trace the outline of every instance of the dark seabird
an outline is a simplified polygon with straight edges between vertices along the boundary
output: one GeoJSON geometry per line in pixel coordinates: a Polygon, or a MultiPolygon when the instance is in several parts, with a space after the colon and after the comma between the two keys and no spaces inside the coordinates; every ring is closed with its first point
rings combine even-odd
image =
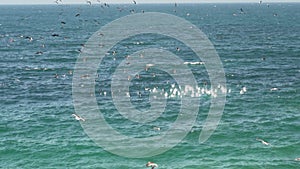
{"type": "Polygon", "coordinates": [[[57,4],[62,3],[62,0],[55,0],[54,2],[57,4]]]}
{"type": "Polygon", "coordinates": [[[244,13],[244,12],[243,8],[240,8],[240,12],[243,13],[244,13]]]}
{"type": "Polygon", "coordinates": [[[26,36],[25,39],[29,39],[30,42],[33,41],[33,38],[29,36],[26,36]]]}
{"type": "Polygon", "coordinates": [[[42,51],[38,51],[34,54],[38,55],[42,55],[44,53],[42,51]]]}
{"type": "Polygon", "coordinates": [[[54,34],[56,33],[53,34],[50,36],[57,37],[59,36],[59,34],[54,34]]]}

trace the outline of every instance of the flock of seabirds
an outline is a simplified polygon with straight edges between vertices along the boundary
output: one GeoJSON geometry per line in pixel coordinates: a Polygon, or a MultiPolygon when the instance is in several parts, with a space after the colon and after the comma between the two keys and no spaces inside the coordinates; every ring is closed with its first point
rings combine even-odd
{"type": "MultiPolygon", "coordinates": [[[[151,167],[151,169],[154,169],[159,166],[156,163],[152,162],[148,162],[146,165],[146,167],[151,167]]],[[[268,142],[262,139],[258,138],[255,139],[260,142],[262,142],[260,143],[266,146],[270,146],[272,145],[268,142]]],[[[72,115],[76,120],[80,121],[85,122],[85,119],[82,117],[76,114],[72,114],[72,115]]],[[[242,87],[241,91],[240,89],[240,94],[244,94],[247,90],[246,87],[242,87]]],[[[109,7],[109,4],[105,3],[100,7],[109,7]]],[[[240,8],[240,13],[243,14],[246,12],[242,9],[244,8],[240,8]]],[[[274,91],[278,90],[278,88],[271,88],[270,91],[274,91]]],[[[58,3],[62,3],[62,0],[57,0],[55,1],[58,5],[58,3]]],[[[296,161],[300,161],[300,157],[293,159],[296,161]]],[[[85,1],[90,5],[92,5],[92,2],[90,1],[85,1]]],[[[160,128],[158,127],[154,127],[155,130],[160,130],[160,128]]],[[[136,4],[138,3],[134,0],[132,1],[134,2],[132,3],[136,4]]],[[[174,6],[177,7],[177,3],[176,2],[174,6]]],[[[175,49],[178,51],[181,49],[177,48],[175,49]]],[[[134,10],[130,10],[130,12],[134,12],[134,10]]],[[[275,14],[274,12],[274,16],[277,16],[276,12],[275,14]]],[[[260,4],[262,4],[262,1],[259,1],[260,4]]],[[[75,16],[79,16],[81,14],[78,14],[75,16]]],[[[96,0],[99,2],[100,4],[100,0],[96,0]]],[[[262,58],[262,60],[265,60],[265,58],[262,58]]],[[[269,4],[266,5],[269,7],[269,4]]],[[[233,14],[234,16],[237,14],[233,14]]],[[[174,10],[175,12],[177,11],[175,10],[174,10]]],[[[186,14],[189,15],[189,14],[190,13],[186,14]]],[[[119,7],[118,9],[120,9],[119,7]]],[[[144,12],[143,10],[142,12],[144,12]]],[[[192,62],[191,64],[193,64],[192,62]]]]}
{"type": "MultiPolygon", "coordinates": [[[[79,115],[74,113],[74,114],[71,115],[75,118],[74,119],[79,121],[84,122],[87,120],[85,119],[79,115]]],[[[159,166],[156,163],[152,162],[148,162],[146,165],[146,167],[151,167],[151,169],[154,169],[159,166]]],[[[267,146],[271,146],[271,144],[262,139],[258,138],[255,139],[263,144],[263,145],[267,146]]],[[[111,6],[107,3],[101,3],[101,1],[99,0],[96,1],[101,5],[101,8],[108,8],[111,6]]],[[[244,94],[247,90],[246,87],[243,87],[240,92],[240,94],[244,94]]],[[[63,4],[63,0],[55,0],[54,2],[57,4],[63,4]]],[[[28,39],[30,42],[33,41],[33,38],[29,36],[26,36],[25,39],[28,39]]],[[[86,2],[88,5],[92,5],[93,3],[92,1],[88,0],[86,2]]],[[[244,14],[245,12],[243,8],[240,8],[240,14],[244,14]]],[[[41,55],[44,53],[41,51],[39,51],[34,54],[41,55]]],[[[120,12],[124,10],[124,8],[118,7],[117,8],[120,12]]],[[[58,34],[52,34],[53,37],[57,37],[61,35],[58,34]]],[[[134,13],[135,11],[136,10],[133,9],[129,10],[130,13],[134,13]]],[[[277,88],[272,88],[271,91],[275,91],[279,89],[277,88]]],[[[75,17],[79,17],[81,13],[77,13],[75,16],[75,17]]],[[[154,127],[154,130],[160,130],[160,128],[158,127],[154,127]]],[[[137,1],[133,0],[132,3],[136,5],[137,3],[137,1]]],[[[299,158],[295,158],[295,161],[300,161],[300,156],[299,158]]],[[[56,73],[55,78],[59,78],[59,75],[57,74],[56,73]]],[[[62,21],[61,20],[61,24],[66,24],[66,22],[62,21]]],[[[174,6],[175,8],[177,7],[177,3],[175,3],[174,6]]],[[[259,4],[261,4],[264,2],[260,1],[259,0],[259,4]]],[[[13,39],[10,39],[10,42],[13,42],[13,39]]],[[[175,49],[178,51],[181,49],[177,48],[175,49]]],[[[277,16],[276,12],[275,14],[274,12],[274,16],[277,16]]],[[[176,12],[176,8],[175,10],[174,8],[174,12],[176,12]]],[[[187,16],[191,14],[187,13],[187,16]]],[[[45,47],[45,45],[42,45],[42,47],[45,47]]],[[[265,60],[265,58],[262,58],[262,60],[265,60]]],[[[234,13],[233,15],[235,16],[236,14],[234,13]]],[[[269,7],[269,4],[266,5],[269,7]]],[[[79,52],[81,52],[80,49],[79,52]]],[[[143,10],[142,12],[144,12],[143,10]]],[[[193,64],[192,62],[191,64],[193,64]]],[[[71,72],[70,74],[72,74],[71,72]]]]}
{"type": "MultiPolygon", "coordinates": [[[[154,169],[159,166],[156,163],[152,162],[148,162],[146,165],[146,167],[151,167],[151,169],[154,169]]],[[[72,114],[72,115],[76,120],[80,121],[85,122],[85,119],[82,117],[76,114],[72,114]]],[[[264,145],[269,146],[271,146],[271,144],[262,139],[258,138],[255,139],[260,142],[264,145]]],[[[247,90],[246,91],[246,87],[243,87],[240,92],[240,94],[244,94],[247,90]]],[[[109,4],[105,3],[102,4],[104,5],[101,5],[102,8],[106,7],[110,7],[109,4]]],[[[56,0],[55,3],[58,4],[62,3],[62,0],[56,0]]],[[[240,8],[240,12],[241,14],[245,13],[243,9],[244,8],[240,8]]],[[[89,1],[86,1],[87,4],[92,5],[92,2],[88,0],[89,1]]],[[[271,91],[275,91],[279,89],[278,88],[272,88],[271,91]]],[[[160,128],[158,127],[154,127],[155,130],[160,130],[160,128]]],[[[300,158],[295,158],[295,161],[300,161],[300,158]]],[[[134,2],[132,3],[136,4],[138,3],[134,0],[132,1],[134,2]]],[[[133,13],[134,11],[134,9],[131,9],[130,12],[133,13]]],[[[120,11],[124,9],[118,7],[118,8],[120,11]]],[[[77,17],[80,15],[79,13],[74,16],[77,17]]],[[[175,3],[174,6],[177,7],[177,3],[175,3]]],[[[100,0],[97,0],[97,2],[101,3],[100,0]]],[[[177,51],[180,50],[178,47],[176,49],[177,51]]],[[[276,12],[275,14],[274,12],[274,16],[277,16],[276,12]]],[[[62,24],[66,24],[65,22],[61,22],[62,24]]],[[[260,4],[262,4],[262,1],[259,1],[260,4]]],[[[51,35],[54,36],[60,36],[58,35],[51,35]]],[[[265,60],[265,58],[262,58],[262,60],[265,60]]],[[[269,8],[269,4],[267,4],[268,6],[269,8]]],[[[173,11],[176,12],[176,10],[173,11]]],[[[189,13],[186,14],[189,15],[189,13]]],[[[232,15],[237,15],[235,14],[234,14],[232,15]]],[[[143,10],[142,12],[144,12],[143,10]]],[[[192,62],[191,64],[193,64],[192,62]]]]}

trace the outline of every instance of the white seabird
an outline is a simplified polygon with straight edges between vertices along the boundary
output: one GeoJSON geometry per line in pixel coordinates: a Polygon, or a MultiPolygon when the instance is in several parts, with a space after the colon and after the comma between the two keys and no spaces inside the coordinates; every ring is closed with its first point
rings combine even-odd
{"type": "Polygon", "coordinates": [[[271,145],[271,144],[261,139],[257,138],[256,140],[261,142],[262,144],[267,145],[271,145]]]}
{"type": "Polygon", "coordinates": [[[84,121],[86,120],[80,116],[76,114],[72,114],[73,118],[74,116],[76,120],[81,121],[79,120],[84,121]]]}
{"type": "Polygon", "coordinates": [[[148,162],[146,165],[146,167],[151,167],[151,169],[156,169],[154,168],[159,166],[157,164],[152,162],[148,162]]]}

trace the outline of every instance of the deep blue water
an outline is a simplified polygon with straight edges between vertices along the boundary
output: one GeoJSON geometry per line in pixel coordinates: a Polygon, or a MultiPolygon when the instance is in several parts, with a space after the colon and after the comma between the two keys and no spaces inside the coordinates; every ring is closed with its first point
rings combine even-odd
{"type": "MultiPolygon", "coordinates": [[[[300,157],[300,34],[300,3],[291,4],[287,3],[261,4],[179,4],[176,8],[174,4],[154,5],[111,5],[107,7],[79,5],[11,6],[0,6],[0,126],[0,168],[106,168],[121,169],[144,168],[148,161],[155,161],[161,169],[239,168],[272,168],[276,169],[287,168],[300,168],[300,162],[293,159],[300,157]],[[130,14],[132,8],[136,13],[147,12],[160,12],[172,14],[183,18],[195,25],[204,32],[215,47],[221,59],[226,77],[227,94],[225,107],[221,121],[213,135],[203,145],[197,142],[210,105],[211,94],[204,94],[199,97],[201,104],[196,121],[188,135],[174,148],[162,154],[147,158],[127,158],[111,154],[95,144],[85,133],[79,122],[70,115],[75,113],[72,95],[72,80],[75,63],[83,49],[83,45],[92,34],[111,21],[130,14]],[[263,139],[272,145],[265,145],[255,139],[263,139]]],[[[141,125],[126,119],[119,114],[111,99],[110,84],[111,74],[122,60],[135,51],[151,47],[161,47],[181,56],[186,61],[194,62],[198,61],[187,47],[175,40],[162,36],[148,34],[130,38],[119,43],[109,52],[116,51],[115,55],[111,53],[104,59],[97,72],[95,91],[96,100],[108,123],[122,134],[134,137],[142,137],[158,135],[167,130],[178,115],[180,104],[180,97],[167,98],[167,109],[157,121],[141,125]],[[111,56],[121,59],[112,62],[111,56]],[[181,46],[180,51],[175,50],[177,46],[181,46]],[[152,128],[158,126],[160,131],[152,128]]],[[[129,89],[130,99],[136,109],[145,110],[150,109],[149,91],[145,89],[157,87],[170,90],[173,84],[179,87],[171,76],[157,69],[139,72],[142,78],[133,78],[129,89]]],[[[200,88],[210,87],[210,83],[204,65],[188,65],[192,71],[200,88]]]]}

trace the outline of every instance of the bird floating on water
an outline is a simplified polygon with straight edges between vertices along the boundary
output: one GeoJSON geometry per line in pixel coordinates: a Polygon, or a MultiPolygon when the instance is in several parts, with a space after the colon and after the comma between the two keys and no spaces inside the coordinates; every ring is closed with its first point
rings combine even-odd
{"type": "Polygon", "coordinates": [[[162,129],[159,127],[153,127],[154,130],[159,131],[162,129]]]}

